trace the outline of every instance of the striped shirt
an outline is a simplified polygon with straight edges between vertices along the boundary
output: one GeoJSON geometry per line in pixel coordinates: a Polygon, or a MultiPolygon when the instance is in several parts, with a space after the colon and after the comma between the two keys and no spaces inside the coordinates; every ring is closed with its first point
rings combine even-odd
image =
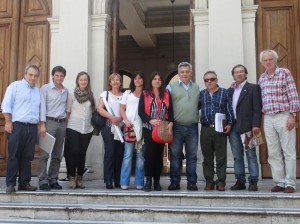
{"type": "Polygon", "coordinates": [[[300,110],[298,94],[295,83],[292,75],[288,69],[276,67],[275,73],[270,76],[267,71],[260,76],[258,83],[260,85],[262,92],[262,102],[263,106],[262,111],[264,114],[268,114],[272,115],[282,111],[287,111],[292,113],[300,110]]]}
{"type": "Polygon", "coordinates": [[[202,90],[200,93],[201,116],[201,123],[207,125],[214,125],[215,118],[215,114],[218,113],[222,113],[226,115],[226,119],[228,124],[232,125],[233,123],[234,118],[234,114],[230,97],[228,95],[228,90],[219,87],[217,91],[212,94],[211,95],[207,89],[202,90]]]}

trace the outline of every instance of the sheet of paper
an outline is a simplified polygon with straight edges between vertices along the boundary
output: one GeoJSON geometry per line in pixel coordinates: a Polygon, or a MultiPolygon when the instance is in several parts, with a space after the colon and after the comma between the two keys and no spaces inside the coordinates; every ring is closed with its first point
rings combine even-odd
{"type": "Polygon", "coordinates": [[[224,132],[223,121],[224,120],[226,120],[226,118],[225,114],[221,113],[216,113],[215,116],[215,130],[218,132],[224,132]]]}
{"type": "Polygon", "coordinates": [[[50,154],[54,146],[56,138],[52,136],[52,135],[47,132],[46,133],[45,137],[43,137],[39,135],[38,140],[38,146],[45,151],[50,154]]]}

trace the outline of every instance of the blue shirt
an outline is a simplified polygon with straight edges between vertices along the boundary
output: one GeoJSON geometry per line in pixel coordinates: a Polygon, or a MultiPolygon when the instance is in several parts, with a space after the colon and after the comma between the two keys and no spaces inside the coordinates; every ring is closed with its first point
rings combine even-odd
{"type": "Polygon", "coordinates": [[[232,125],[233,123],[234,117],[234,113],[232,107],[231,99],[228,96],[228,92],[229,91],[224,88],[218,88],[218,90],[211,95],[206,88],[200,92],[200,98],[199,96],[201,111],[201,123],[203,124],[210,125],[208,124],[212,125],[214,124],[215,116],[216,113],[222,113],[226,115],[226,119],[228,124],[232,125]]]}
{"type": "Polygon", "coordinates": [[[7,89],[1,106],[2,108],[2,113],[6,113],[11,114],[12,118],[12,122],[18,121],[19,122],[30,123],[35,124],[39,123],[40,105],[40,93],[38,87],[31,87],[28,82],[24,79],[14,82],[9,85],[7,89]]]}
{"type": "Polygon", "coordinates": [[[58,90],[55,86],[53,82],[50,82],[50,83],[43,85],[40,90],[41,98],[40,119],[40,121],[45,122],[46,122],[46,116],[49,117],[57,118],[59,119],[66,118],[66,108],[67,104],[68,92],[67,88],[63,87],[62,91],[58,90]]]}

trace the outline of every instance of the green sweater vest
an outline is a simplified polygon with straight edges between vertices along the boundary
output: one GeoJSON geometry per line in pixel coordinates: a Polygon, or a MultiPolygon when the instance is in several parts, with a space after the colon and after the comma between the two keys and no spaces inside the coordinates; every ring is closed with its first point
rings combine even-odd
{"type": "Polygon", "coordinates": [[[171,89],[172,103],[173,103],[174,117],[175,123],[188,126],[198,123],[199,119],[199,113],[198,106],[200,90],[198,85],[194,83],[190,86],[188,90],[185,90],[180,84],[179,86],[179,82],[175,82],[170,84],[171,89]]]}

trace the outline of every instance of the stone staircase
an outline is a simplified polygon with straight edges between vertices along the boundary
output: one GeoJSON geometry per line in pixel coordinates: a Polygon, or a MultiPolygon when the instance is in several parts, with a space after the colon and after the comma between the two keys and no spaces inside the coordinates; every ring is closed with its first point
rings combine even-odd
{"type": "Polygon", "coordinates": [[[204,184],[203,182],[198,183],[199,191],[195,192],[186,191],[186,181],[182,181],[180,191],[172,192],[166,190],[170,180],[167,178],[161,181],[164,190],[160,192],[146,192],[133,189],[125,190],[116,189],[110,190],[106,190],[102,181],[86,181],[85,183],[87,188],[83,190],[71,190],[67,188],[68,183],[61,182],[65,190],[60,191],[40,192],[23,192],[19,191],[13,195],[6,194],[4,190],[0,190],[0,223],[91,223],[126,223],[130,224],[155,223],[220,223],[224,224],[241,223],[245,224],[250,223],[278,224],[282,223],[295,224],[300,222],[300,193],[289,194],[281,193],[271,193],[269,189],[273,186],[273,182],[269,180],[264,180],[259,183],[259,191],[254,193],[246,191],[234,192],[228,189],[233,183],[227,183],[226,192],[211,191],[209,192],[203,190],[204,184]]]}

